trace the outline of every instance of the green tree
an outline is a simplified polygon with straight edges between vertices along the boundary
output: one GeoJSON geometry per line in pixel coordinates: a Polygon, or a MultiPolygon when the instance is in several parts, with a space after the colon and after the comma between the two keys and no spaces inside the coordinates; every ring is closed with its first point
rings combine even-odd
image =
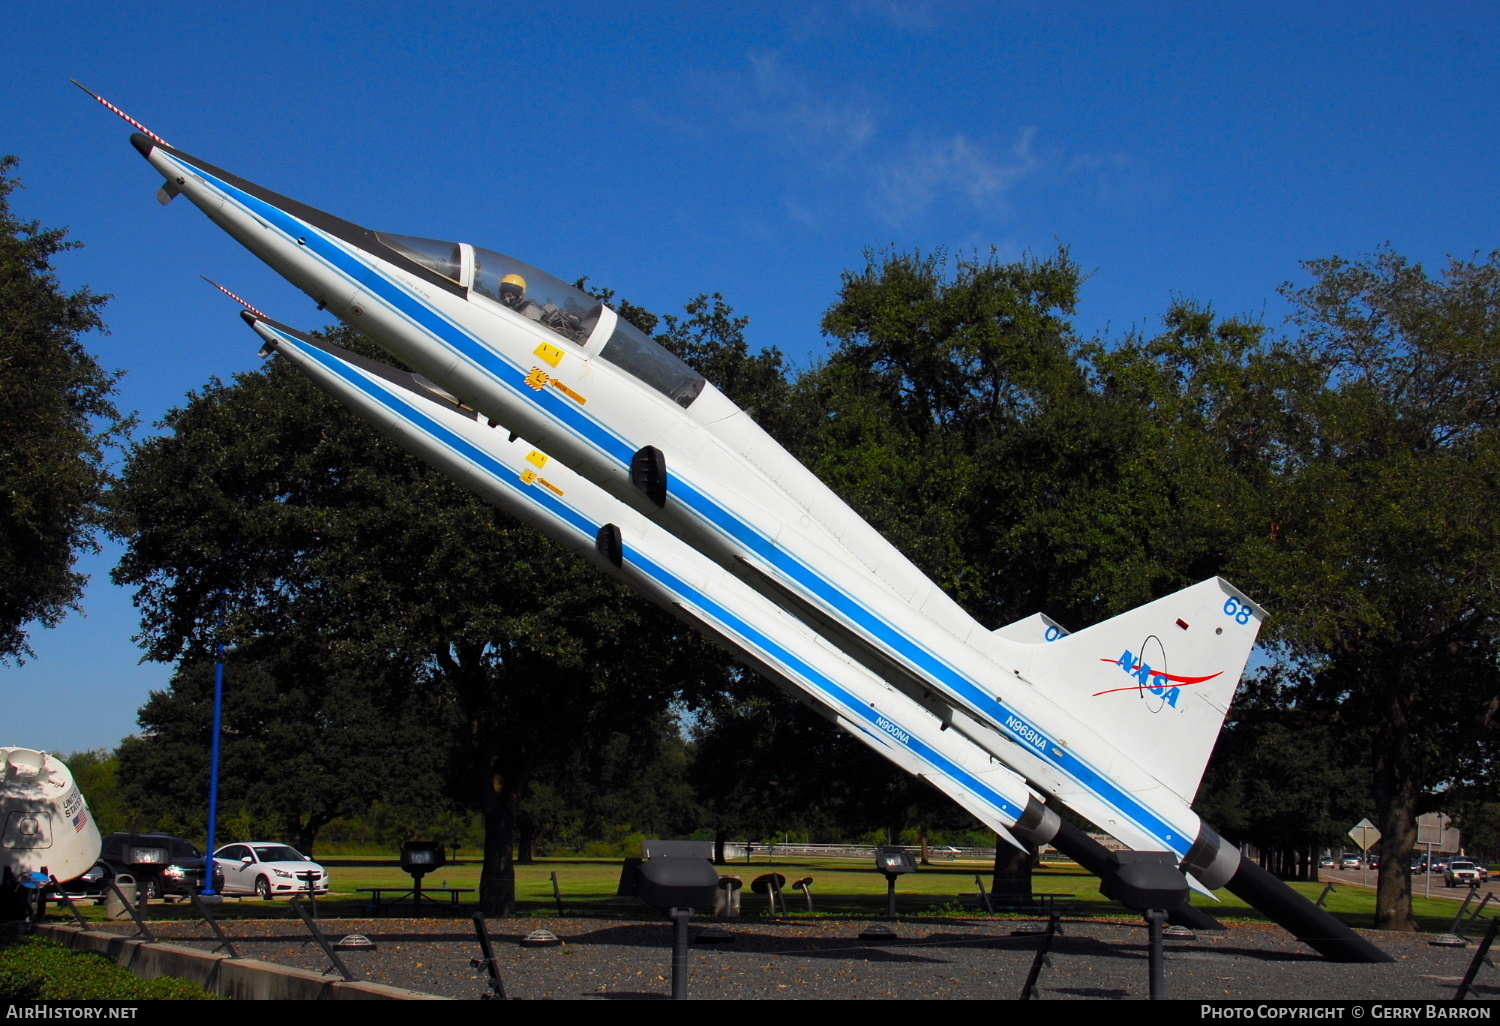
{"type": "Polygon", "coordinates": [[[79,789],[86,799],[95,822],[101,833],[140,829],[147,825],[140,812],[125,799],[119,786],[119,758],[117,752],[103,749],[73,752],[62,759],[71,771],[79,789]]]}
{"type": "Polygon", "coordinates": [[[1085,382],[1075,357],[1076,340],[1068,323],[1083,278],[1064,250],[1050,258],[1004,263],[993,256],[949,261],[942,255],[872,253],[863,272],[845,274],[839,299],[825,316],[822,328],[838,343],[825,365],[798,383],[824,413],[815,441],[804,447],[809,467],[957,601],[981,616],[1005,607],[1007,597],[987,566],[995,526],[1011,520],[1002,506],[1016,497],[994,484],[999,453],[1018,426],[1036,418],[1051,400],[1071,388],[1081,395],[1085,382]]]}
{"type": "Polygon", "coordinates": [[[1012,478],[1015,490],[1028,492],[1024,514],[1002,541],[1015,571],[1024,570],[1052,583],[1056,605],[1083,626],[1227,570],[1247,540],[1270,532],[1265,496],[1274,470],[1265,423],[1276,420],[1284,361],[1260,325],[1236,318],[1220,319],[1208,306],[1178,300],[1161,316],[1162,331],[1149,337],[1136,332],[1108,344],[1091,340],[1079,353],[1090,379],[1089,396],[1057,404],[1010,448],[1024,475],[1012,478]],[[1027,491],[1025,474],[1042,485],[1027,491]]]}
{"type": "MultiPolygon", "coordinates": [[[[377,798],[388,803],[430,804],[442,791],[452,726],[414,698],[415,669],[396,660],[339,665],[322,645],[291,634],[256,638],[226,655],[219,805],[220,831],[215,843],[272,835],[311,855],[320,830],[334,819],[365,812],[377,798]]],[[[118,750],[123,797],[160,827],[197,837],[206,834],[216,664],[208,658],[182,661],[167,691],[154,692],[140,711],[141,734],[126,739],[118,750]]]]}
{"type": "MultiPolygon", "coordinates": [[[[827,363],[799,383],[827,413],[810,449],[810,466],[981,622],[996,626],[1042,609],[1075,630],[1225,570],[1248,538],[1269,530],[1267,422],[1276,422],[1286,363],[1255,323],[1216,317],[1210,308],[1179,301],[1163,316],[1161,332],[1108,341],[1078,339],[1070,322],[1084,279],[1064,249],[1050,256],[1006,262],[996,259],[874,253],[862,272],[849,273],[823,327],[838,343],[827,363]]],[[[998,890],[1027,890],[1028,859],[1003,853],[996,866],[998,890]]]]}
{"type": "Polygon", "coordinates": [[[1251,676],[1231,713],[1194,808],[1238,845],[1253,847],[1266,869],[1284,878],[1318,880],[1318,857],[1326,848],[1341,851],[1350,846],[1346,831],[1371,812],[1369,736],[1346,721],[1338,708],[1318,708],[1293,701],[1299,690],[1293,667],[1277,664],[1251,676]]]}
{"type": "Polygon", "coordinates": [[[1362,261],[1324,260],[1307,263],[1312,285],[1284,290],[1296,309],[1298,358],[1310,370],[1287,395],[1286,416],[1276,427],[1278,470],[1274,533],[1250,546],[1242,561],[1278,615],[1279,633],[1298,665],[1298,701],[1336,707],[1353,728],[1369,732],[1382,862],[1377,895],[1377,926],[1414,931],[1407,864],[1416,839],[1415,815],[1436,803],[1435,794],[1490,779],[1500,687],[1495,658],[1500,531],[1495,502],[1500,472],[1500,256],[1448,263],[1435,277],[1389,250],[1362,261]]]}
{"type": "MultiPolygon", "coordinates": [[[[506,517],[382,439],[289,366],[275,360],[261,373],[242,375],[233,386],[215,382],[166,419],[170,433],[134,446],[126,467],[113,526],[130,542],[115,579],[136,586],[148,651],[154,659],[206,662],[221,615],[227,640],[260,654],[267,639],[290,639],[323,651],[307,653],[312,666],[366,666],[376,675],[413,667],[412,689],[435,721],[453,723],[448,759],[454,792],[484,816],[486,841],[480,900],[491,914],[513,910],[515,847],[519,817],[532,782],[559,771],[577,753],[652,718],[688,690],[710,686],[724,659],[683,628],[574,556],[506,517]]],[[[358,346],[357,336],[339,332],[339,341],[358,346]]]]}
{"type": "Polygon", "coordinates": [[[105,372],[85,349],[79,336],[104,327],[98,311],[108,299],[84,288],[70,294],[62,290],[51,265],[54,256],[76,246],[61,229],[43,229],[34,221],[17,220],[8,200],[20,183],[13,173],[19,161],[9,155],[0,160],[0,660],[19,660],[28,655],[28,623],[55,626],[76,604],[87,578],[73,569],[79,551],[96,551],[103,495],[110,479],[104,453],[124,438],[130,423],[121,419],[112,401],[119,375],[105,372]]]}
{"type": "Polygon", "coordinates": [[[1256,426],[1275,398],[1262,328],[1183,301],[1167,311],[1162,332],[1150,338],[1135,334],[1108,343],[1078,339],[1070,323],[1084,278],[1064,249],[1048,257],[1003,260],[876,253],[862,272],[846,274],[839,300],[824,318],[824,329],[838,341],[827,363],[799,383],[825,413],[809,463],[849,503],[978,619],[997,625],[1042,609],[1073,627],[1087,625],[1218,572],[1247,532],[1265,529],[1258,505],[1266,471],[1256,426]]]}
{"type": "Polygon", "coordinates": [[[629,733],[615,732],[593,748],[576,750],[548,779],[533,786],[521,811],[519,857],[524,861],[536,849],[573,851],[593,855],[640,856],[639,848],[630,846],[634,838],[680,838],[697,830],[702,812],[687,776],[689,754],[678,717],[665,712],[652,721],[641,721],[629,733]]]}
{"type": "Polygon", "coordinates": [[[754,676],[740,681],[732,697],[707,705],[694,724],[690,778],[719,844],[736,835],[753,841],[778,839],[787,832],[833,841],[851,840],[877,830],[882,837],[900,838],[910,825],[923,837],[931,828],[974,829],[979,824],[942,793],[901,770],[776,687],[754,676]]]}
{"type": "Polygon", "coordinates": [[[1471,800],[1459,806],[1460,814],[1458,824],[1462,832],[1465,853],[1476,860],[1491,866],[1500,856],[1500,802],[1471,800]]]}

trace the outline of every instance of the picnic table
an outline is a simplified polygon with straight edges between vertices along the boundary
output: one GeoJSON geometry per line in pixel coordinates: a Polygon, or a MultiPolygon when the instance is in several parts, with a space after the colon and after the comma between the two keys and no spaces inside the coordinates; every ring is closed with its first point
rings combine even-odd
{"type": "Polygon", "coordinates": [[[1048,915],[1061,911],[1071,911],[1072,905],[1059,902],[1070,902],[1077,897],[1073,894],[1051,893],[1033,893],[1024,897],[1020,895],[991,895],[980,893],[967,893],[960,896],[969,907],[997,912],[1027,912],[1048,915]]]}
{"type": "Polygon", "coordinates": [[[402,885],[392,887],[358,888],[356,892],[372,894],[370,910],[375,917],[383,915],[400,904],[409,900],[414,911],[425,901],[442,911],[456,914],[461,911],[460,895],[474,893],[475,888],[415,887],[402,885]],[[448,895],[447,903],[431,895],[448,895]]]}

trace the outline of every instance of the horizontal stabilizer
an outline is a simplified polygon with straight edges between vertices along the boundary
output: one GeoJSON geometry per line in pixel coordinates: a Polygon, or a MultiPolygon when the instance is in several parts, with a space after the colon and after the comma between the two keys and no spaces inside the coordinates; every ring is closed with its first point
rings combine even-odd
{"type": "Polygon", "coordinates": [[[1026,644],[1054,641],[1070,633],[1049,617],[1041,613],[1035,613],[1030,616],[991,631],[993,636],[1010,641],[1026,644]]]}

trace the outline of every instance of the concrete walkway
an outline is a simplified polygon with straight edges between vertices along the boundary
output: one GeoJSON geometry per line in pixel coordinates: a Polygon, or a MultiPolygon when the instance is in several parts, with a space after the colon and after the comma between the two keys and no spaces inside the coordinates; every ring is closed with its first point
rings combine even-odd
{"type": "MultiPolygon", "coordinates": [[[[689,996],[710,999],[1011,999],[1019,996],[1039,943],[1036,936],[1013,936],[1020,922],[994,920],[926,919],[890,923],[896,936],[888,944],[859,939],[869,919],[746,919],[725,921],[730,943],[694,945],[690,960],[689,996]]],[[[1171,998],[1201,1000],[1451,1000],[1474,950],[1432,947],[1425,936],[1364,932],[1395,961],[1377,965],[1330,964],[1274,925],[1246,924],[1170,944],[1165,977],[1171,998]]],[[[299,922],[238,920],[225,926],[242,956],[289,970],[275,986],[314,988],[319,998],[435,995],[473,999],[487,992],[485,972],[469,964],[480,952],[468,920],[323,920],[330,938],[358,931],[378,943],[376,952],[344,952],[345,962],[364,983],[357,987],[318,976],[329,964],[299,922]]],[[[491,920],[489,926],[508,996],[535,999],[665,998],[670,992],[670,927],[666,922],[566,918],[491,920]],[[537,927],[552,931],[565,943],[552,947],[522,947],[521,938],[537,927]]],[[[1149,995],[1145,927],[1121,920],[1067,921],[1038,980],[1041,998],[1132,999],[1149,995]]],[[[216,943],[202,924],[179,922],[153,925],[162,939],[177,947],[209,949],[216,943]]],[[[1471,998],[1500,998],[1500,970],[1485,966],[1471,998]]],[[[272,991],[241,991],[244,997],[271,998],[272,991]]],[[[218,971],[227,982],[237,978],[229,963],[218,971]]]]}

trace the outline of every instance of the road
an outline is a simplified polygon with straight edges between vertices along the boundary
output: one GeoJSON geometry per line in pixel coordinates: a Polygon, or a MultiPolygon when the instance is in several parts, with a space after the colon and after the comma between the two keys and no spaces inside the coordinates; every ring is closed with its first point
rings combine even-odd
{"type": "MultiPolygon", "coordinates": [[[[1345,870],[1322,868],[1320,872],[1320,881],[1324,883],[1332,882],[1339,885],[1365,886],[1374,889],[1379,870],[1370,869],[1358,870],[1345,870]]],[[[1453,888],[1445,887],[1441,873],[1430,874],[1431,883],[1430,896],[1434,898],[1447,898],[1461,902],[1467,894],[1467,888],[1461,886],[1453,888]]],[[[1500,873],[1480,885],[1480,893],[1475,900],[1482,900],[1485,893],[1495,893],[1500,890],[1500,873]]],[[[1427,886],[1422,873],[1413,873],[1412,878],[1412,894],[1420,896],[1428,896],[1427,886]]],[[[1500,894],[1490,900],[1492,905],[1500,899],[1500,894]]]]}

